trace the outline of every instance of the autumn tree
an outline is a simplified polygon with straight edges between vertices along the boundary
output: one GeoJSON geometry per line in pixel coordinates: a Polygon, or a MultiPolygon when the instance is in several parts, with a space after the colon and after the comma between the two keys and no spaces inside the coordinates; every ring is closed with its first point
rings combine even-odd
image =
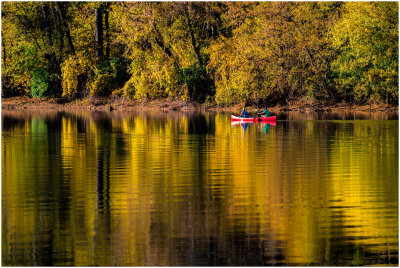
{"type": "Polygon", "coordinates": [[[299,101],[326,103],[343,101],[398,103],[398,4],[390,2],[355,3],[333,2],[3,2],[2,7],[2,96],[11,96],[25,93],[34,96],[62,96],[72,98],[96,96],[123,95],[128,98],[176,98],[200,101],[215,101],[222,106],[236,103],[272,104],[299,101]]]}
{"type": "Polygon", "coordinates": [[[334,45],[340,52],[332,68],[336,75],[339,93],[349,101],[357,101],[361,103],[367,101],[392,103],[398,105],[398,3],[394,2],[349,2],[344,4],[343,13],[340,19],[335,25],[332,31],[332,38],[334,45]]]}
{"type": "Polygon", "coordinates": [[[217,103],[229,105],[238,102],[256,102],[260,101],[271,103],[282,100],[298,99],[307,96],[314,98],[321,98],[329,96],[330,90],[328,85],[330,66],[334,53],[328,49],[328,41],[326,32],[333,23],[335,11],[340,5],[332,3],[294,3],[282,2],[274,3],[265,2],[261,3],[230,3],[228,10],[224,13],[226,26],[231,31],[230,35],[221,37],[210,46],[210,62],[209,67],[215,71],[216,95],[217,103]]]}
{"type": "Polygon", "coordinates": [[[114,3],[104,2],[93,2],[85,3],[77,2],[75,3],[68,3],[69,11],[72,16],[72,24],[76,26],[71,29],[71,35],[76,40],[75,47],[76,53],[72,54],[62,63],[62,80],[63,96],[70,97],[108,96],[115,90],[122,88],[125,83],[129,78],[128,72],[129,60],[123,56],[123,45],[115,41],[117,33],[115,23],[119,18],[115,17],[113,11],[114,3]]]}
{"type": "Polygon", "coordinates": [[[53,9],[54,5],[48,2],[44,3],[34,2],[25,3],[15,2],[2,3],[3,12],[2,20],[4,24],[2,40],[3,47],[3,77],[8,84],[3,86],[3,94],[14,88],[22,87],[33,96],[40,97],[46,95],[56,95],[60,94],[60,63],[63,53],[63,37],[60,31],[60,19],[53,9]]]}
{"type": "Polygon", "coordinates": [[[115,10],[121,19],[119,25],[121,33],[118,40],[125,43],[132,62],[131,70],[132,76],[124,88],[125,95],[137,98],[149,98],[173,96],[185,99],[189,97],[197,97],[212,87],[212,81],[208,76],[205,66],[206,56],[202,50],[210,38],[218,33],[218,5],[211,3],[188,3],[184,2],[142,3],[120,3],[115,10]],[[198,87],[204,83],[203,88],[198,87]]]}

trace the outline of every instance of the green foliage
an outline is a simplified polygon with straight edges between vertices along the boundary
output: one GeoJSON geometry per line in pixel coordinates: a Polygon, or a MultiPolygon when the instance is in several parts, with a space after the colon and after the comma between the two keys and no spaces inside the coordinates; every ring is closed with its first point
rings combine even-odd
{"type": "Polygon", "coordinates": [[[201,66],[196,62],[194,65],[188,68],[182,69],[180,75],[180,84],[186,84],[188,91],[188,95],[192,98],[200,101],[204,101],[207,97],[207,96],[214,95],[214,86],[213,81],[209,75],[205,66],[201,66]]]}
{"type": "Polygon", "coordinates": [[[339,54],[332,67],[333,71],[337,74],[338,91],[347,97],[362,103],[368,101],[398,103],[398,3],[392,2],[349,2],[344,5],[343,14],[332,30],[333,46],[339,50],[339,54]]]}
{"type": "Polygon", "coordinates": [[[30,95],[34,97],[55,96],[59,96],[60,80],[58,76],[58,75],[46,69],[40,68],[34,70],[32,76],[29,87],[30,91],[30,95]]]}
{"type": "Polygon", "coordinates": [[[60,88],[58,85],[59,79],[59,63],[56,57],[61,57],[62,51],[54,49],[56,43],[52,35],[52,30],[48,26],[57,24],[56,18],[50,15],[50,3],[30,2],[23,3],[17,2],[10,2],[6,3],[2,3],[2,69],[2,75],[6,80],[6,87],[2,89],[12,92],[20,92],[22,88],[28,94],[39,97],[45,95],[57,95],[60,88]],[[44,22],[44,14],[46,14],[46,25],[44,22]],[[43,74],[46,69],[47,75],[43,74]]]}
{"type": "Polygon", "coordinates": [[[11,49],[10,50],[11,54],[2,65],[2,92],[3,96],[21,95],[19,93],[29,93],[29,84],[34,70],[42,65],[38,58],[36,49],[29,44],[25,42],[21,42],[11,49]]]}
{"type": "Polygon", "coordinates": [[[129,64],[129,60],[125,58],[112,58],[108,60],[103,60],[98,63],[94,70],[94,80],[91,84],[91,96],[108,96],[112,92],[117,89],[122,87],[129,79],[128,68],[129,64]]]}
{"type": "Polygon", "coordinates": [[[43,69],[36,69],[33,73],[33,75],[30,84],[30,92],[31,96],[36,97],[42,97],[48,94],[48,90],[50,81],[50,77],[49,72],[43,69]]]}
{"type": "Polygon", "coordinates": [[[2,95],[7,96],[18,95],[24,92],[29,94],[29,86],[33,71],[37,68],[43,67],[44,63],[41,59],[41,54],[39,49],[30,39],[36,35],[37,31],[33,26],[36,21],[33,21],[33,17],[32,13],[36,15],[36,9],[37,5],[30,3],[25,6],[26,10],[22,9],[17,3],[2,3],[2,95]],[[28,26],[24,30],[24,34],[21,33],[22,29],[25,25],[28,26]]]}

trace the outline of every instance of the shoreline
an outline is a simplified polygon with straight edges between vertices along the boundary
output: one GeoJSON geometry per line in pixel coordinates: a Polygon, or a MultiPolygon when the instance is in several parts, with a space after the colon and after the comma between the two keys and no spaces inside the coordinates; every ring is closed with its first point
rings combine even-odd
{"type": "MultiPolygon", "coordinates": [[[[53,110],[57,111],[66,110],[110,111],[116,110],[125,111],[183,111],[185,112],[198,111],[230,112],[235,113],[242,111],[243,104],[238,104],[228,107],[223,107],[210,103],[204,103],[200,104],[192,101],[186,101],[169,99],[151,100],[138,100],[132,101],[121,98],[91,98],[67,101],[61,98],[33,98],[24,96],[20,97],[1,98],[1,106],[2,110],[53,110]]],[[[345,110],[347,111],[384,112],[398,112],[398,107],[386,104],[360,105],[341,103],[328,106],[323,106],[319,104],[294,103],[289,105],[279,105],[267,108],[272,112],[301,111],[325,112],[345,110]]],[[[246,110],[252,113],[257,110],[256,105],[246,106],[246,110]]],[[[262,106],[258,106],[258,109],[262,109],[262,106]]]]}

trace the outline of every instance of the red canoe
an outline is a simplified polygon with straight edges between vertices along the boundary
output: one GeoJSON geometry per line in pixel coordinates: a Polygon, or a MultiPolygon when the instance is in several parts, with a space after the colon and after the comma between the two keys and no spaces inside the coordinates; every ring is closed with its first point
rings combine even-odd
{"type": "Polygon", "coordinates": [[[259,118],[255,117],[251,117],[245,118],[232,115],[231,116],[231,121],[244,122],[275,122],[276,120],[276,116],[267,117],[259,118]]]}
{"type": "MultiPolygon", "coordinates": [[[[231,124],[232,126],[237,125],[247,124],[251,123],[251,124],[255,123],[259,123],[257,122],[253,122],[255,121],[249,122],[245,122],[235,121],[231,121],[231,124]]],[[[276,126],[276,122],[275,120],[273,121],[269,121],[259,122],[262,125],[268,124],[269,125],[276,126]]]]}

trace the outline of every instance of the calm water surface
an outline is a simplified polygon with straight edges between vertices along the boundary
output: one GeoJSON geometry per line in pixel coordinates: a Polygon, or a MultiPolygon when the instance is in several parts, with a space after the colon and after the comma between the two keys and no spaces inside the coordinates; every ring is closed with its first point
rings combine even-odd
{"type": "Polygon", "coordinates": [[[230,114],[198,113],[194,114],[174,113],[73,112],[30,112],[2,111],[2,264],[8,266],[60,265],[77,266],[172,266],[303,265],[398,265],[398,114],[334,114],[292,113],[278,114],[276,125],[255,124],[231,125],[230,114]]]}

